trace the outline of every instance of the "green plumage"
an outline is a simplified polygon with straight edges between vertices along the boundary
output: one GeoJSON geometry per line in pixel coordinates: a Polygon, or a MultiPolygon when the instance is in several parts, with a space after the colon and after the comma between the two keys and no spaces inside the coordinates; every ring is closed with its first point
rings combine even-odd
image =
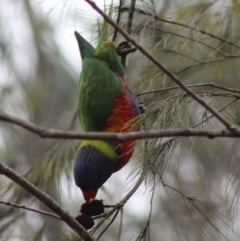
{"type": "MultiPolygon", "coordinates": [[[[128,121],[134,118],[140,113],[136,102],[130,91],[124,78],[124,70],[120,62],[116,49],[116,45],[110,41],[106,41],[107,37],[107,25],[105,25],[96,50],[82,37],[79,33],[75,32],[81,54],[82,62],[82,71],[80,77],[78,88],[79,99],[78,103],[78,112],[81,125],[84,131],[94,131],[98,132],[105,131],[115,132],[128,131],[124,126],[128,121]]],[[[113,141],[106,141],[86,140],[81,143],[76,157],[74,169],[74,176],[76,185],[82,190],[84,198],[88,203],[95,198],[98,190],[107,180],[112,174],[122,168],[128,162],[132,155],[135,141],[130,141],[121,143],[113,141]]]]}
{"type": "Polygon", "coordinates": [[[75,31],[75,33],[74,31],[77,40],[80,51],[81,56],[82,60],[86,58],[95,58],[95,54],[94,56],[95,50],[90,43],[83,38],[79,33],[75,31]]]}
{"type": "Polygon", "coordinates": [[[104,43],[99,45],[96,49],[95,54],[97,57],[105,62],[111,71],[116,72],[123,75],[124,73],[124,69],[121,63],[116,51],[116,47],[113,42],[109,41],[107,41],[104,43]]]}
{"type": "Polygon", "coordinates": [[[115,50],[112,42],[105,42],[97,51],[79,34],[75,31],[76,38],[77,38],[82,58],[82,71],[80,76],[79,87],[78,85],[79,101],[78,112],[82,128],[86,131],[102,131],[106,126],[106,122],[110,115],[112,108],[113,100],[121,96],[122,82],[113,72],[116,66],[116,70],[121,70],[122,68],[115,50]]]}

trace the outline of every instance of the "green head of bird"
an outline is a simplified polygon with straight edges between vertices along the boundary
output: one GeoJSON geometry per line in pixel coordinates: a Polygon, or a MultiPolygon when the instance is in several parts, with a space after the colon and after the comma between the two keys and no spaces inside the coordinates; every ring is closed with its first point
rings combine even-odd
{"type": "Polygon", "coordinates": [[[119,57],[117,54],[117,47],[114,42],[110,41],[105,41],[104,43],[97,48],[95,52],[95,56],[99,59],[104,61],[107,65],[111,71],[116,72],[122,74],[124,73],[124,70],[119,58],[119,57]]]}

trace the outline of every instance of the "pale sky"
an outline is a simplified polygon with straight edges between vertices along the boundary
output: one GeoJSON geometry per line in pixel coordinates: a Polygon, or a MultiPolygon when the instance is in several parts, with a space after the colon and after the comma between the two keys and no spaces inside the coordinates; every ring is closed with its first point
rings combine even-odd
{"type": "MultiPolygon", "coordinates": [[[[94,11],[90,5],[83,0],[69,0],[71,1],[63,0],[52,0],[54,1],[45,0],[47,1],[33,0],[39,3],[42,8],[44,13],[48,16],[48,21],[56,23],[56,29],[55,27],[56,34],[56,38],[61,48],[63,54],[76,69],[79,69],[80,63],[79,61],[80,57],[79,53],[76,49],[77,43],[73,34],[75,30],[80,32],[85,38],[91,41],[91,35],[88,29],[88,24],[95,19],[100,17],[100,15],[94,11]],[[89,23],[88,20],[86,26],[86,19],[89,19],[89,23]]],[[[104,0],[96,0],[98,6],[103,7],[104,5],[104,0]]],[[[107,4],[112,2],[109,0],[105,0],[107,4]]]]}

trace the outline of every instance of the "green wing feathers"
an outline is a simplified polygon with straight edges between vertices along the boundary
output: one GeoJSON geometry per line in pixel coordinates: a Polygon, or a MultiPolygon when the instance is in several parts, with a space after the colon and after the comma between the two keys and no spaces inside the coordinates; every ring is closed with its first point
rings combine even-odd
{"type": "Polygon", "coordinates": [[[74,33],[77,40],[80,51],[81,56],[82,60],[86,58],[93,58],[95,57],[94,52],[95,54],[95,50],[91,44],[82,37],[79,33],[75,31],[74,33]]]}
{"type": "Polygon", "coordinates": [[[96,59],[92,59],[88,58],[83,60],[83,70],[81,74],[79,88],[79,104],[78,108],[79,112],[79,116],[82,127],[85,131],[101,131],[105,128],[107,120],[111,113],[113,100],[121,96],[122,83],[109,69],[107,65],[103,61],[96,59]]]}

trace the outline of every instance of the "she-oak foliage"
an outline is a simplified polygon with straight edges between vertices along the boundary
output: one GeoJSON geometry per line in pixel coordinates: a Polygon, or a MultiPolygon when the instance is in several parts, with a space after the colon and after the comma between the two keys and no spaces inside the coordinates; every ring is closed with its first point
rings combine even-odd
{"type": "MultiPolygon", "coordinates": [[[[238,215],[239,193],[239,140],[208,140],[204,138],[174,138],[139,142],[134,160],[134,175],[147,167],[146,184],[148,188],[144,197],[148,197],[148,191],[155,191],[153,203],[154,210],[144,225],[142,219],[133,217],[124,211],[123,228],[128,231],[121,235],[128,240],[131,235],[139,240],[163,240],[200,240],[239,240],[233,231],[229,232],[228,222],[234,230],[238,230],[238,223],[234,221],[234,215],[238,215]],[[173,187],[183,192],[177,192],[171,188],[169,193],[166,185],[162,192],[158,180],[165,185],[171,183],[173,187]],[[227,234],[227,238],[222,234],[227,234]]],[[[217,1],[198,1],[197,5],[189,1],[165,1],[161,9],[151,1],[136,1],[131,34],[148,49],[187,85],[212,82],[230,89],[239,89],[239,29],[240,9],[237,1],[217,1]],[[201,30],[214,35],[204,34],[201,30]]],[[[14,149],[8,144],[7,152],[13,166],[30,167],[22,174],[33,183],[43,190],[59,195],[58,184],[64,172],[69,180],[72,173],[72,164],[69,160],[73,160],[77,147],[71,142],[60,141],[56,143],[48,143],[47,147],[39,144],[36,148],[43,153],[36,152],[28,146],[24,148],[17,137],[15,129],[8,129],[8,135],[6,143],[13,143],[14,149]],[[23,155],[25,162],[20,159],[23,155]],[[25,160],[32,160],[28,164],[25,160]],[[33,159],[32,152],[36,155],[33,159]]],[[[146,130],[155,130],[176,127],[217,128],[220,124],[189,97],[178,91],[161,91],[138,97],[148,107],[146,112],[139,120],[146,130]]],[[[162,89],[173,85],[170,79],[138,53],[134,53],[128,60],[128,67],[125,75],[130,86],[134,86],[135,93],[150,90],[162,89]]],[[[226,90],[208,87],[202,87],[198,94],[209,104],[234,123],[239,124],[239,101],[231,103],[237,97],[232,95],[234,91],[227,91],[231,96],[225,97],[226,90]]],[[[13,223],[22,230],[32,230],[32,234],[36,229],[29,226],[29,216],[17,215],[14,209],[8,210],[2,209],[1,234],[11,229],[13,223]],[[24,227],[19,226],[23,223],[24,227]],[[5,222],[9,220],[14,222],[5,222]]],[[[38,49],[40,57],[46,57],[39,60],[39,78],[46,81],[63,75],[64,70],[53,71],[54,67],[48,61],[45,65],[41,64],[49,59],[44,49],[38,49]],[[51,69],[47,72],[46,65],[51,69]]],[[[3,196],[14,202],[29,201],[31,196],[25,193],[13,183],[2,186],[3,196]]],[[[53,224],[39,226],[41,232],[47,240],[59,240],[64,232],[54,219],[53,224]],[[52,230],[57,230],[58,237],[52,237],[52,230]]],[[[120,25],[125,28],[130,4],[122,0],[122,6],[115,6],[116,15],[120,12],[120,25]]],[[[34,101],[37,97],[43,105],[52,99],[52,87],[51,93],[47,99],[48,94],[35,96],[26,94],[26,103],[36,106],[34,101]]],[[[34,121],[45,120],[52,118],[49,113],[28,109],[26,116],[32,116],[34,121]]],[[[118,232],[118,223],[116,219],[110,232],[106,231],[102,240],[111,240],[116,239],[118,232]]],[[[11,102],[6,101],[6,96],[13,97],[14,93],[4,94],[0,98],[3,110],[5,105],[9,108],[11,102]]],[[[6,60],[10,42],[4,47],[4,37],[0,46],[6,60]]],[[[45,36],[45,30],[39,28],[40,24],[35,26],[38,34],[35,41],[40,41],[39,36],[45,36]]],[[[102,158],[102,154],[98,148],[109,144],[102,141],[93,154],[102,158]]],[[[104,114],[110,108],[101,104],[96,114],[104,114]]],[[[55,94],[62,96],[62,92],[57,89],[63,82],[57,78],[55,94]]],[[[29,136],[19,132],[22,140],[34,143],[29,136]]],[[[21,76],[14,68],[14,64],[9,61],[8,65],[19,79],[21,76]]],[[[100,128],[92,122],[90,126],[100,130],[105,127],[103,122],[100,128]]],[[[102,159],[113,164],[111,172],[116,168],[111,160],[103,159],[112,154],[108,154],[102,159]]],[[[115,148],[116,143],[110,143],[109,152],[115,148]]],[[[63,104],[56,103],[56,109],[60,107],[63,113],[63,104]]],[[[35,88],[39,90],[39,80],[35,80],[35,88]]],[[[30,19],[38,15],[29,13],[30,19]]],[[[41,43],[37,42],[36,48],[41,48],[41,43]]],[[[201,87],[194,87],[196,93],[201,87]]],[[[25,80],[15,80],[19,84],[25,80]]],[[[70,207],[73,203],[68,203],[66,208],[70,207]]],[[[120,42],[120,35],[115,42],[120,42]]],[[[98,103],[103,99],[97,98],[98,103]]],[[[117,19],[114,13],[112,18],[117,19]]],[[[93,31],[96,32],[96,23],[93,31]]],[[[56,115],[58,119],[64,118],[56,115]]],[[[34,19],[33,24],[38,22],[34,19]]],[[[116,70],[111,67],[112,72],[116,70]]]]}

